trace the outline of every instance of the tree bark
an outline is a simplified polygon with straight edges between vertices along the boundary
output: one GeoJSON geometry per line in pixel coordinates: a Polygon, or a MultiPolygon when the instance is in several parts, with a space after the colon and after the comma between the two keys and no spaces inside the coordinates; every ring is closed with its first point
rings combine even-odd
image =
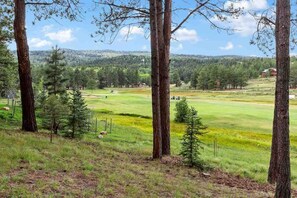
{"type": "MultiPolygon", "coordinates": [[[[269,169],[268,174],[268,182],[272,184],[273,184],[276,182],[278,166],[278,151],[277,130],[277,100],[276,96],[278,95],[277,89],[276,87],[275,96],[275,105],[273,123],[273,129],[272,138],[271,153],[269,169]]],[[[276,86],[277,88],[277,85],[276,86]]]]}
{"type": "Polygon", "coordinates": [[[35,114],[34,101],[34,97],[32,85],[31,70],[30,66],[29,53],[29,49],[27,41],[26,31],[25,27],[26,9],[25,0],[14,0],[15,6],[14,10],[15,14],[14,25],[14,34],[17,47],[18,63],[20,82],[21,97],[22,107],[22,130],[34,132],[37,131],[37,127],[35,114]]]}
{"type": "Polygon", "coordinates": [[[171,34],[172,12],[172,0],[165,0],[164,15],[163,14],[163,7],[162,9],[163,1],[159,0],[158,7],[158,31],[160,32],[159,37],[159,49],[160,57],[159,55],[160,61],[159,59],[160,65],[160,109],[162,113],[161,116],[162,143],[162,155],[170,155],[170,80],[169,76],[170,68],[170,48],[171,34]]]}
{"type": "Polygon", "coordinates": [[[162,156],[162,139],[161,129],[160,106],[160,102],[159,91],[160,87],[159,76],[159,50],[157,26],[157,0],[150,0],[150,22],[151,44],[151,75],[152,97],[152,102],[153,124],[153,157],[154,159],[163,157],[162,156]]]}
{"type": "Polygon", "coordinates": [[[277,137],[278,147],[277,145],[278,153],[278,172],[276,182],[276,188],[275,197],[280,198],[287,198],[291,197],[291,190],[290,167],[290,148],[289,125],[289,84],[290,62],[290,0],[278,0],[276,8],[276,45],[277,55],[276,59],[277,63],[277,106],[277,137]]]}

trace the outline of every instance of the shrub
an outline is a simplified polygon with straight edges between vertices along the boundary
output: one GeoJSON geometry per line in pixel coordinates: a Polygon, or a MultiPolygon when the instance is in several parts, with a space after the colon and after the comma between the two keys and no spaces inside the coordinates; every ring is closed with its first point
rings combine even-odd
{"type": "Polygon", "coordinates": [[[183,97],[182,100],[176,103],[175,112],[176,110],[175,118],[175,122],[184,123],[186,122],[188,113],[189,113],[189,109],[188,104],[185,97],[183,97]]]}

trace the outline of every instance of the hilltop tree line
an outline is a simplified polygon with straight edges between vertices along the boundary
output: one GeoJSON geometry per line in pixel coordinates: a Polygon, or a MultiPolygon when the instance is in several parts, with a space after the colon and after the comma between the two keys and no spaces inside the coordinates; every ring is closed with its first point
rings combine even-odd
{"type": "MultiPolygon", "coordinates": [[[[82,68],[76,67],[76,68],[65,66],[62,76],[65,82],[63,84],[67,89],[71,89],[75,88],[82,89],[103,89],[109,87],[138,87],[141,85],[146,85],[150,86],[150,79],[149,75],[140,75],[139,69],[135,68],[128,68],[106,67],[88,68],[80,67],[82,68]]],[[[36,85],[43,81],[47,71],[47,65],[44,66],[34,67],[32,71],[33,75],[33,84],[36,85]]]]}
{"type": "MultiPolygon", "coordinates": [[[[220,60],[214,59],[204,60],[190,59],[187,65],[186,60],[180,59],[177,61],[173,61],[171,66],[172,70],[170,74],[171,84],[175,84],[180,87],[182,83],[189,84],[191,88],[204,90],[238,88],[246,86],[248,80],[259,77],[262,71],[267,68],[274,67],[273,60],[271,59],[261,58],[243,59],[240,58],[236,59],[224,59],[220,60]],[[180,65],[176,63],[184,63],[180,65]]],[[[66,81],[65,86],[69,89],[73,87],[78,87],[81,89],[102,89],[108,87],[128,87],[151,86],[150,68],[144,65],[138,66],[132,62],[128,66],[116,64],[100,65],[90,67],[82,66],[73,67],[72,65],[68,65],[67,59],[64,55],[63,61],[66,65],[63,74],[66,81]]],[[[48,64],[33,67],[33,81],[36,83],[40,82],[45,74],[47,65],[48,64]]]]}
{"type": "MultiPolygon", "coordinates": [[[[176,62],[184,62],[183,58],[172,62],[171,83],[181,87],[182,83],[189,84],[191,89],[210,90],[218,90],[242,88],[247,85],[248,79],[258,78],[262,71],[267,68],[274,67],[274,63],[272,59],[264,58],[239,58],[235,59],[211,59],[205,60],[189,59],[188,64],[180,65],[176,62]]],[[[63,51],[59,49],[61,55],[57,54],[60,58],[61,63],[64,67],[60,78],[63,78],[63,85],[67,89],[71,89],[75,87],[79,89],[103,89],[107,87],[138,87],[144,85],[151,86],[150,69],[145,66],[140,67],[133,65],[120,67],[119,65],[107,66],[77,67],[69,66],[65,55],[63,51]]],[[[0,62],[2,70],[0,77],[0,93],[2,97],[6,97],[11,92],[15,93],[19,87],[18,82],[17,70],[16,70],[14,57],[5,44],[1,44],[0,48],[1,58],[0,62]]],[[[45,65],[34,66],[32,69],[34,91],[38,88],[49,85],[45,82],[45,75],[49,72],[49,65],[52,64],[49,58],[53,54],[49,54],[45,61],[45,65]]],[[[297,69],[296,58],[292,58],[290,81],[290,88],[297,88],[297,69]]]]}
{"type": "MultiPolygon", "coordinates": [[[[242,88],[247,85],[247,81],[250,79],[258,78],[262,71],[267,68],[274,67],[274,60],[267,58],[237,58],[233,59],[209,59],[205,60],[191,59],[187,62],[185,58],[172,61],[171,83],[180,86],[184,83],[189,84],[191,89],[210,90],[218,90],[242,88]],[[186,63],[180,65],[179,63],[186,63]]],[[[128,87],[151,86],[150,69],[143,65],[142,67],[136,66],[132,61],[131,66],[108,65],[110,66],[76,67],[68,65],[67,58],[62,50],[58,49],[62,52],[61,61],[64,66],[61,78],[63,78],[63,85],[68,89],[75,87],[79,89],[103,89],[107,87],[128,87]]],[[[18,81],[17,72],[14,66],[15,59],[4,44],[1,47],[0,53],[3,54],[1,61],[3,70],[0,77],[0,88],[2,97],[6,97],[11,89],[14,93],[18,87],[18,81]]],[[[41,65],[37,65],[32,68],[33,84],[35,90],[43,86],[47,86],[46,82],[44,82],[45,76],[48,72],[48,65],[52,64],[49,60],[50,54],[45,59],[45,64],[41,65]]],[[[296,58],[293,58],[291,67],[292,71],[290,77],[290,88],[297,88],[297,72],[296,58]]]]}

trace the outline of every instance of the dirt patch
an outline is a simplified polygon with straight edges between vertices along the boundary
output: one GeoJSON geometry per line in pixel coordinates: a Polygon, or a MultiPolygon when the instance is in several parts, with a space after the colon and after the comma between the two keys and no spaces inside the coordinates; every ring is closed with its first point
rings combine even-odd
{"type": "MultiPolygon", "coordinates": [[[[260,183],[251,179],[242,177],[238,175],[235,175],[218,170],[212,170],[208,172],[199,172],[198,170],[189,168],[187,176],[193,179],[200,180],[210,183],[216,184],[230,188],[240,189],[244,191],[248,194],[258,194],[262,197],[273,197],[275,189],[274,185],[266,183],[260,183]]],[[[167,178],[172,178],[176,176],[174,169],[179,167],[184,166],[182,162],[182,158],[178,156],[166,156],[161,159],[161,163],[167,166],[168,169],[165,169],[167,178]]],[[[147,158],[144,160],[139,159],[132,162],[136,163],[147,163],[153,159],[151,158],[147,158]]],[[[292,190],[292,197],[297,197],[297,190],[292,190]]]]}
{"type": "Polygon", "coordinates": [[[161,159],[161,163],[169,165],[173,165],[177,166],[177,165],[179,166],[183,165],[183,162],[181,157],[179,156],[166,156],[161,159]]]}
{"type": "MultiPolygon", "coordinates": [[[[208,173],[205,173],[201,172],[199,176],[210,182],[226,186],[228,187],[241,189],[245,190],[249,192],[264,192],[272,195],[273,196],[275,189],[274,185],[273,185],[266,183],[260,183],[250,179],[242,177],[238,175],[236,176],[219,170],[215,170],[208,173]]],[[[292,197],[297,197],[297,192],[296,190],[292,190],[292,197]]]]}

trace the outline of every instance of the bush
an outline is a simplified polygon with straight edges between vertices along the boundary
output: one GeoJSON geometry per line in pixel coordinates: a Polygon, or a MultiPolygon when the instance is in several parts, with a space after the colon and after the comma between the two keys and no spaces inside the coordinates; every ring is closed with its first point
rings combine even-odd
{"type": "Polygon", "coordinates": [[[183,135],[182,142],[182,146],[180,155],[183,157],[184,161],[185,164],[191,167],[196,167],[200,169],[203,169],[203,161],[199,158],[200,153],[199,151],[202,147],[201,145],[202,143],[199,137],[205,133],[203,131],[207,128],[202,124],[201,119],[201,118],[198,117],[197,112],[192,106],[188,114],[187,124],[187,128],[185,134],[183,135]]]}
{"type": "Polygon", "coordinates": [[[185,97],[183,97],[182,100],[176,103],[175,112],[176,110],[175,118],[175,122],[184,123],[186,122],[188,113],[189,113],[189,109],[188,104],[185,97]]]}

